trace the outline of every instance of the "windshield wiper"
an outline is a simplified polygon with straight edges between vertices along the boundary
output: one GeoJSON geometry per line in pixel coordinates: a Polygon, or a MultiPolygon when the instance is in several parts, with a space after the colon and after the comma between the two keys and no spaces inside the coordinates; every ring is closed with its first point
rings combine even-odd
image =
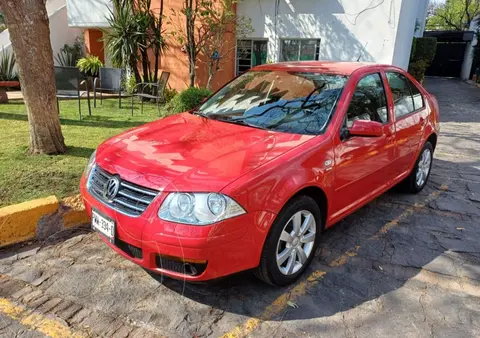
{"type": "Polygon", "coordinates": [[[234,124],[246,126],[259,129],[266,130],[270,130],[267,128],[263,127],[253,124],[251,124],[246,122],[242,119],[228,119],[216,118],[213,120],[234,124]]]}
{"type": "Polygon", "coordinates": [[[307,103],[313,94],[318,91],[322,89],[326,86],[326,82],[323,82],[322,84],[314,88],[314,90],[312,90],[306,98],[304,102],[302,103],[301,108],[305,108],[304,107],[307,103]]]}
{"type": "Polygon", "coordinates": [[[209,119],[210,119],[210,116],[206,115],[208,114],[203,113],[197,109],[195,109],[189,112],[191,113],[189,114],[196,115],[209,119]]]}

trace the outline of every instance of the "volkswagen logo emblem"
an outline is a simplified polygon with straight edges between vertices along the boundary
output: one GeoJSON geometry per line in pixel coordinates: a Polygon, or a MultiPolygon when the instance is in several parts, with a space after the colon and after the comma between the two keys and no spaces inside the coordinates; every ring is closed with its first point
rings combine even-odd
{"type": "Polygon", "coordinates": [[[112,176],[107,182],[104,187],[103,193],[103,197],[110,202],[115,198],[119,190],[120,186],[120,180],[117,176],[112,176]]]}

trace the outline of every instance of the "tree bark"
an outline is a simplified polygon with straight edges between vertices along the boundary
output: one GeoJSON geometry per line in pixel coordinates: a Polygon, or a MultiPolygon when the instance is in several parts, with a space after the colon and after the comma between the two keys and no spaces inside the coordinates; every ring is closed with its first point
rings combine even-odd
{"type": "MultiPolygon", "coordinates": [[[[164,0],[160,0],[160,6],[158,22],[154,23],[154,28],[159,32],[155,36],[163,38],[162,34],[163,18],[164,0]]],[[[158,71],[160,55],[160,46],[156,43],[154,50],[155,63],[154,68],[154,83],[157,83],[158,79],[158,71]]]]}
{"type": "Polygon", "coordinates": [[[3,12],[15,55],[18,68],[22,92],[26,106],[30,131],[30,152],[34,154],[55,154],[64,153],[66,149],[62,133],[56,101],[56,93],[53,56],[50,38],[49,22],[44,0],[0,0],[0,10],[3,12]]]}
{"type": "Polygon", "coordinates": [[[198,0],[185,0],[186,31],[187,39],[187,50],[189,62],[189,76],[190,82],[189,86],[194,88],[195,84],[195,65],[197,57],[196,51],[195,30],[196,13],[198,9],[198,0]]]}

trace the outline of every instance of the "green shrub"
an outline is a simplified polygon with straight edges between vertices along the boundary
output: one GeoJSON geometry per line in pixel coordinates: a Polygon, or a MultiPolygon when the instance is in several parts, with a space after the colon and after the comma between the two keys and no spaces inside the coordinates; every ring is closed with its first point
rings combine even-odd
{"type": "Polygon", "coordinates": [[[428,64],[423,60],[417,60],[417,61],[410,62],[408,71],[415,79],[421,83],[424,79],[426,69],[428,68],[428,64]]]}
{"type": "Polygon", "coordinates": [[[179,92],[175,89],[171,88],[166,88],[164,93],[165,99],[165,103],[169,103],[178,93],[179,92]]]}
{"type": "Polygon", "coordinates": [[[126,75],[128,74],[124,73],[125,74],[122,80],[122,87],[124,91],[131,95],[133,92],[136,86],[136,80],[134,74],[126,75]]]}
{"type": "Polygon", "coordinates": [[[171,113],[178,113],[193,109],[199,105],[205,98],[209,97],[212,93],[211,91],[205,88],[199,88],[193,87],[189,88],[173,97],[173,98],[167,106],[167,110],[171,113]]]}
{"type": "Polygon", "coordinates": [[[426,70],[429,66],[433,60],[435,56],[437,43],[437,39],[432,37],[424,37],[420,38],[414,38],[412,44],[412,48],[411,52],[409,68],[408,70],[419,82],[423,82],[426,70]]]}
{"type": "Polygon", "coordinates": [[[80,70],[82,72],[88,76],[90,76],[97,77],[99,73],[100,68],[104,66],[100,59],[96,56],[95,56],[88,55],[78,60],[77,65],[77,66],[80,70]]]}

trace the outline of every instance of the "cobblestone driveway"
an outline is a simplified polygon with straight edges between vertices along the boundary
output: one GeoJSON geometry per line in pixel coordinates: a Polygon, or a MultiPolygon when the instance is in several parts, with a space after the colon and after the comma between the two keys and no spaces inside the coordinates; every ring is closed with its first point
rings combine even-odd
{"type": "Polygon", "coordinates": [[[166,336],[171,337],[249,336],[262,337],[406,337],[432,336],[439,337],[480,337],[480,89],[455,80],[428,79],[425,87],[437,96],[441,107],[442,134],[436,152],[431,180],[423,192],[415,196],[389,192],[352,215],[324,234],[317,256],[303,280],[288,288],[278,289],[259,282],[247,272],[213,284],[186,284],[168,279],[155,279],[139,267],[121,258],[100,241],[96,235],[82,229],[46,243],[34,243],[28,247],[0,251],[0,336],[37,337],[48,335],[55,337],[97,336],[134,337],[166,336]]]}

